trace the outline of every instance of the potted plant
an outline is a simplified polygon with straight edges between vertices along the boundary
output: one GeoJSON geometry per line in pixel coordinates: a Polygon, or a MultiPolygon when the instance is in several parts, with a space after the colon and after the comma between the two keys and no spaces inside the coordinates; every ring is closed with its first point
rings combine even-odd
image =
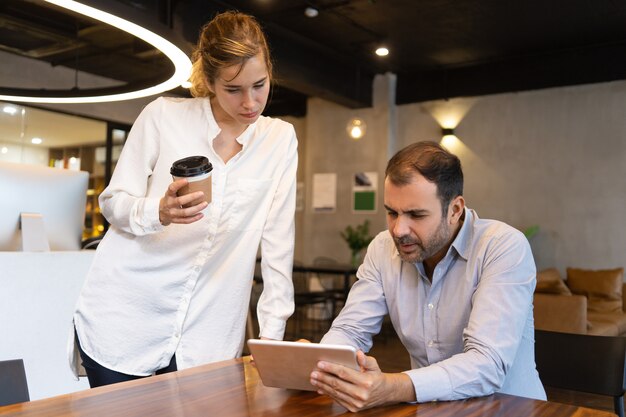
{"type": "Polygon", "coordinates": [[[369,220],[365,220],[362,224],[355,226],[357,227],[347,226],[340,234],[348,245],[351,251],[351,264],[355,267],[357,267],[360,261],[360,255],[363,249],[367,247],[373,238],[369,233],[369,220]]]}

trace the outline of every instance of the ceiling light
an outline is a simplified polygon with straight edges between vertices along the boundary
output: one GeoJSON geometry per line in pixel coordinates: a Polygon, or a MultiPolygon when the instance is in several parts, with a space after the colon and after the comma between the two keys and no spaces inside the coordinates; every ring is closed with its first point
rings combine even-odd
{"type": "Polygon", "coordinates": [[[347,129],[348,134],[352,139],[357,140],[361,138],[365,135],[366,129],[366,123],[362,119],[358,118],[353,118],[348,122],[347,129]]]}
{"type": "Polygon", "coordinates": [[[8,105],[3,107],[3,112],[11,115],[15,115],[17,111],[17,108],[14,106],[10,106],[8,105]]]}
{"type": "Polygon", "coordinates": [[[31,143],[37,145],[41,144],[43,141],[42,139],[38,137],[35,137],[31,139],[31,143]]]}
{"type": "Polygon", "coordinates": [[[5,146],[1,148],[1,153],[4,154],[8,153],[8,148],[5,146]]]}
{"type": "Polygon", "coordinates": [[[389,54],[389,50],[387,47],[381,46],[382,47],[378,47],[375,52],[377,56],[386,56],[389,54]]]}
{"type": "Polygon", "coordinates": [[[312,18],[317,17],[319,14],[319,10],[313,7],[306,7],[305,11],[304,12],[305,16],[312,18]]]}
{"type": "Polygon", "coordinates": [[[69,97],[21,96],[0,95],[0,100],[41,103],[85,103],[119,101],[149,96],[161,93],[177,87],[184,81],[188,79],[191,71],[191,62],[186,54],[171,42],[153,32],[127,20],[114,15],[72,0],[45,0],[45,1],[75,12],[95,19],[115,27],[143,40],[158,49],[171,60],[175,67],[175,71],[171,78],[157,85],[143,89],[124,93],[83,97],[79,96],[69,97]]]}

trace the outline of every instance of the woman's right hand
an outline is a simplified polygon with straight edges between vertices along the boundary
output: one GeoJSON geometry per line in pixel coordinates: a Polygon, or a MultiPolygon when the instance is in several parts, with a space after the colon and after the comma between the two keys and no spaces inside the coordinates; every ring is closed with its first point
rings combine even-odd
{"type": "Polygon", "coordinates": [[[187,194],[179,197],[176,192],[189,183],[186,179],[181,179],[173,182],[169,185],[164,197],[160,200],[159,209],[159,219],[162,225],[166,226],[172,223],[185,224],[193,223],[203,218],[202,211],[209,205],[204,199],[204,193],[200,191],[187,194]],[[182,206],[199,200],[203,200],[197,204],[187,208],[182,206]]]}

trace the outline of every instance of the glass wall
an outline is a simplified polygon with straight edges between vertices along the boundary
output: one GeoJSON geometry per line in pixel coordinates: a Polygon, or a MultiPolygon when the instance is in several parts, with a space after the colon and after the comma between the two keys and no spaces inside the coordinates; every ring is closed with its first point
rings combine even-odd
{"type": "Polygon", "coordinates": [[[100,212],[98,204],[98,197],[108,183],[112,171],[118,158],[130,127],[98,120],[50,111],[23,105],[0,102],[0,161],[48,166],[60,169],[81,170],[89,172],[89,188],[87,192],[85,224],[83,239],[97,236],[106,231],[107,225],[100,212]]]}

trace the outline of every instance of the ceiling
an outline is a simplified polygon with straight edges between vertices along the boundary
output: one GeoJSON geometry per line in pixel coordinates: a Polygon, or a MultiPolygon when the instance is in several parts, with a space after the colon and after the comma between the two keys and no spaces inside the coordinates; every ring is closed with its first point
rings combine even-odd
{"type": "MultiPolygon", "coordinates": [[[[255,15],[265,28],[272,50],[278,84],[268,110],[269,115],[303,115],[306,111],[306,97],[320,97],[351,108],[371,106],[373,77],[377,74],[391,72],[397,75],[396,102],[401,104],[462,96],[469,96],[626,79],[626,2],[615,0],[533,0],[517,1],[495,0],[234,0],[222,1],[200,0],[84,0],[89,4],[112,8],[143,25],[164,28],[188,53],[195,42],[200,26],[221,10],[236,9],[255,15]],[[373,54],[374,47],[384,43],[390,49],[389,56],[382,58],[373,54]],[[318,9],[318,17],[307,17],[304,12],[307,7],[318,9]]],[[[110,27],[65,12],[40,0],[1,0],[0,5],[0,50],[107,77],[126,85],[143,85],[165,78],[172,69],[166,58],[146,44],[110,27]]],[[[185,95],[186,90],[178,89],[173,93],[185,95]]],[[[4,86],[0,80],[2,92],[14,86],[4,86]]]]}

